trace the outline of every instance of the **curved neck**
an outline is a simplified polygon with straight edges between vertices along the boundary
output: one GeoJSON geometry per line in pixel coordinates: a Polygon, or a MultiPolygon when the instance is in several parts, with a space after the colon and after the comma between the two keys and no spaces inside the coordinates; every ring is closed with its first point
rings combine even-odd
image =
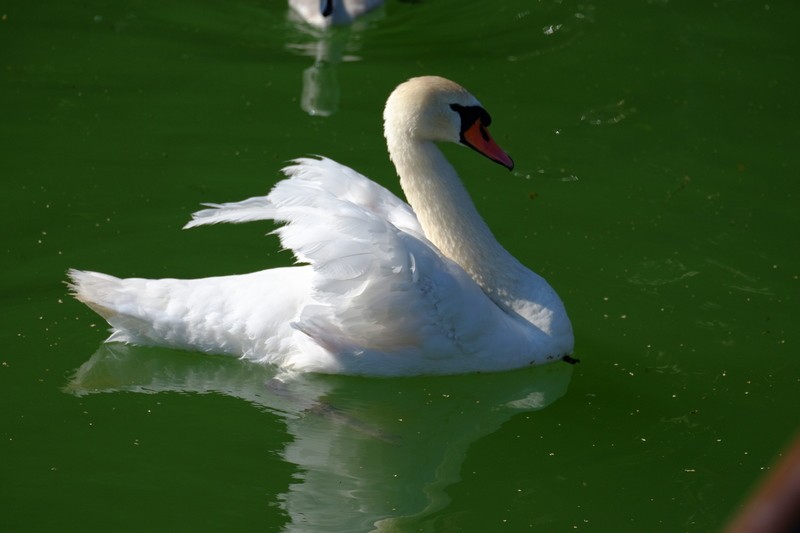
{"type": "Polygon", "coordinates": [[[388,137],[390,156],[396,167],[402,187],[409,203],[413,208],[427,237],[443,254],[457,263],[479,284],[487,295],[504,308],[512,305],[522,272],[530,272],[499,244],[478,212],[454,169],[432,141],[422,141],[411,138],[396,138],[388,137]]]}

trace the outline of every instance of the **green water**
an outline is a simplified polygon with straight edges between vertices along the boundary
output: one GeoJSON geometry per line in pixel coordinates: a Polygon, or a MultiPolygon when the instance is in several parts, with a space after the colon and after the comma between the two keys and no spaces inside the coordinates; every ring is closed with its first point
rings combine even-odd
{"type": "Polygon", "coordinates": [[[800,379],[798,357],[798,186],[800,6],[789,2],[631,0],[599,3],[514,0],[498,3],[433,0],[415,3],[392,1],[357,27],[319,36],[288,19],[284,2],[8,2],[0,8],[0,141],[2,148],[2,256],[0,356],[0,526],[4,531],[155,530],[367,531],[377,522],[400,531],[712,531],[720,528],[798,428],[800,379]],[[393,86],[418,74],[442,74],[467,86],[493,115],[492,134],[518,164],[513,174],[454,146],[445,149],[499,240],[522,261],[544,275],[562,295],[573,322],[580,366],[555,365],[504,374],[389,380],[310,375],[287,388],[272,380],[272,371],[230,359],[156,349],[105,347],[103,321],[67,295],[63,283],[67,267],[146,277],[196,277],[245,272],[292,263],[264,224],[179,230],[201,201],[234,201],[268,191],[287,159],[316,152],[337,159],[399,192],[382,140],[380,112],[393,86]]]}

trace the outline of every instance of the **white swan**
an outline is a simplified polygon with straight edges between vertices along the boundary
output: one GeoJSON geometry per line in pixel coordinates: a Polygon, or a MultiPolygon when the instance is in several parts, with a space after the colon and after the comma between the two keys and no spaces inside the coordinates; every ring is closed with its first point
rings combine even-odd
{"type": "Polygon", "coordinates": [[[355,19],[383,4],[383,0],[289,0],[289,7],[308,23],[319,28],[325,28],[335,25],[343,25],[352,23],[355,19]]]}
{"type": "Polygon", "coordinates": [[[476,99],[458,84],[436,76],[414,78],[398,86],[389,97],[384,111],[385,133],[389,152],[411,207],[378,184],[329,159],[301,159],[283,171],[288,175],[267,196],[219,205],[195,213],[186,227],[223,222],[242,222],[270,219],[286,223],[275,232],[304,266],[272,269],[249,274],[191,280],[119,279],[103,274],[73,270],[69,272],[73,294],[114,326],[108,340],[236,355],[289,370],[388,376],[498,371],[563,359],[572,363],[573,331],[561,300],[545,280],[523,266],[494,239],[456,174],[435,143],[441,140],[462,143],[510,169],[514,163],[487,134],[491,118],[476,99]]]}

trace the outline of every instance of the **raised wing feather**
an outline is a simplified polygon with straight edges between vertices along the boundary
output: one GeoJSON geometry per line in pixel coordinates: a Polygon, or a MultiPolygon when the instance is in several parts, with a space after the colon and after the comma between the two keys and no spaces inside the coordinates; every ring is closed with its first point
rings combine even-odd
{"type": "Polygon", "coordinates": [[[218,204],[208,203],[202,204],[210,208],[193,213],[192,220],[185,225],[184,229],[205,225],[220,223],[239,223],[274,219],[275,211],[267,197],[254,197],[238,202],[218,204]]]}

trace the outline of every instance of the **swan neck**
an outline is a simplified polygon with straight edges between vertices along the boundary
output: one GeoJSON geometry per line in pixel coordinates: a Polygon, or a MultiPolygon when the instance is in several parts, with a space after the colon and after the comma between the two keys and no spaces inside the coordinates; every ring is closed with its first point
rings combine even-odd
{"type": "Polygon", "coordinates": [[[498,303],[507,303],[506,297],[511,296],[522,265],[497,242],[486,223],[479,214],[455,170],[432,141],[407,140],[401,143],[389,141],[390,155],[396,166],[402,187],[409,203],[414,210],[426,236],[443,254],[457,263],[498,303]]]}

